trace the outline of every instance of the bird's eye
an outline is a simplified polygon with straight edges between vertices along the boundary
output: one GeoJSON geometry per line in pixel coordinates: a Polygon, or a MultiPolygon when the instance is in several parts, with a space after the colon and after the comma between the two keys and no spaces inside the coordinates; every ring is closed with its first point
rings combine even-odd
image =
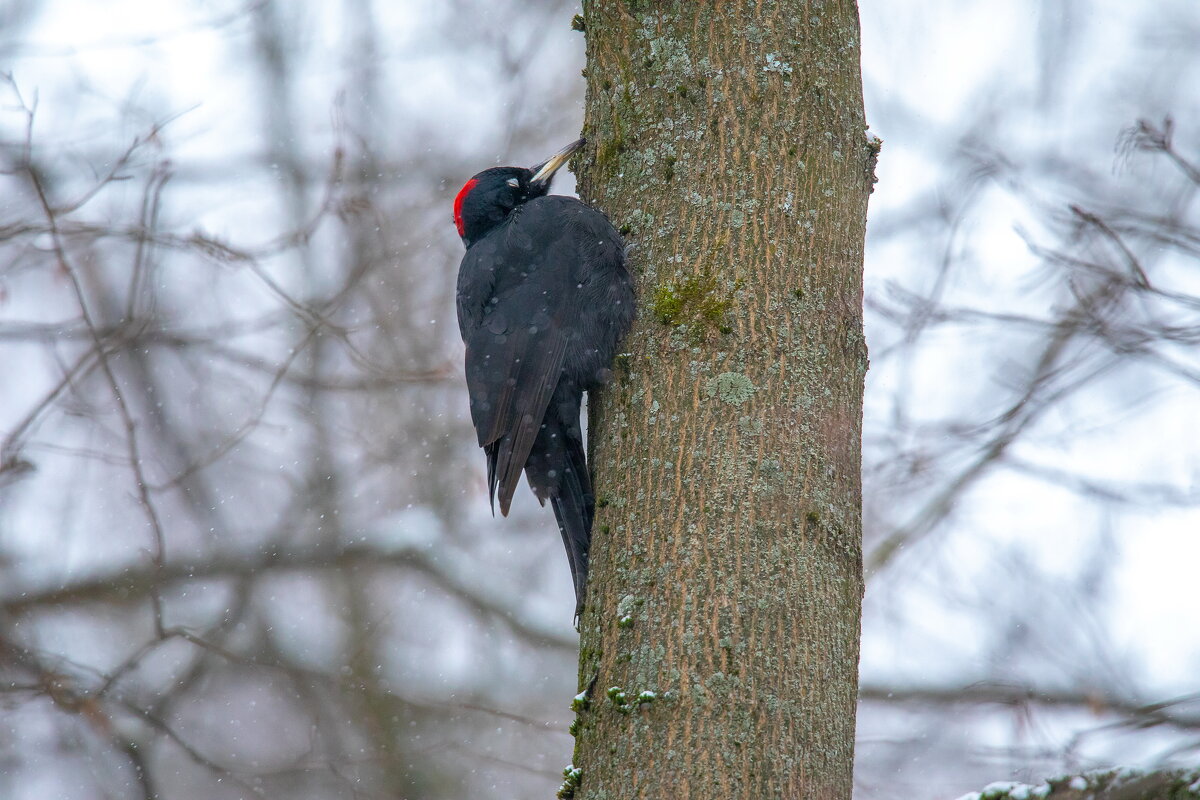
{"type": "Polygon", "coordinates": [[[515,188],[519,186],[519,179],[515,178],[510,178],[506,180],[507,185],[515,188]]]}

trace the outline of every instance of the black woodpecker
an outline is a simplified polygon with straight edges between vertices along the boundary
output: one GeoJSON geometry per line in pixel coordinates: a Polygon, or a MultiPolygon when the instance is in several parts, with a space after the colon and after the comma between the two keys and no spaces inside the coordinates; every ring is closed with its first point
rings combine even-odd
{"type": "Polygon", "coordinates": [[[585,598],[589,547],[595,505],[580,423],[582,393],[599,387],[609,378],[612,360],[635,315],[635,297],[621,236],[602,213],[571,197],[547,194],[554,174],[586,142],[581,138],[535,168],[495,167],[476,174],[460,190],[454,202],[454,222],[466,248],[457,278],[457,309],[460,332],[466,347],[465,368],[472,421],[487,458],[489,493],[494,511],[497,493],[502,514],[507,515],[522,469],[540,503],[551,502],[566,549],[576,594],[576,617],[581,613],[585,598]]]}

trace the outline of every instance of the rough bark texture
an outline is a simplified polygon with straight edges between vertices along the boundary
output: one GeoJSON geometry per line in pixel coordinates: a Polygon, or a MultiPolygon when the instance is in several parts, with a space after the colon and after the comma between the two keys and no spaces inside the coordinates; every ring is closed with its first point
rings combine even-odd
{"type": "Polygon", "coordinates": [[[645,2],[594,0],[583,4],[588,56],[586,130],[590,145],[578,169],[582,197],[608,213],[630,240],[642,311],[611,386],[594,405],[590,428],[598,498],[588,607],[581,622],[581,685],[592,690],[578,704],[576,767],[561,793],[585,800],[629,798],[849,798],[851,789],[862,577],[860,463],[862,390],[867,361],[862,328],[862,259],[866,208],[876,151],[864,134],[857,9],[853,2],[645,2]]]}

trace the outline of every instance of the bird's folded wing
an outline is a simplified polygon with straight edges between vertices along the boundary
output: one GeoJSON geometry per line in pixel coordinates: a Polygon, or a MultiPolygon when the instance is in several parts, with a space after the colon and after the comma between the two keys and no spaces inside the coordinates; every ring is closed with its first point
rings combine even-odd
{"type": "Polygon", "coordinates": [[[507,321],[498,309],[482,326],[469,334],[467,342],[466,373],[473,422],[480,443],[489,452],[489,488],[493,503],[498,486],[502,513],[507,513],[520,476],[540,428],[553,392],[561,377],[567,345],[567,337],[559,320],[540,315],[540,319],[507,321]]]}

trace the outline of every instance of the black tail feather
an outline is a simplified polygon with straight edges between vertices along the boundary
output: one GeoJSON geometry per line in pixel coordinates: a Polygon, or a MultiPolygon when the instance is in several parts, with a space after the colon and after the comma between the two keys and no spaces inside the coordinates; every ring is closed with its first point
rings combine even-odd
{"type": "Polygon", "coordinates": [[[489,492],[489,497],[493,518],[495,514],[495,501],[497,481],[496,473],[497,469],[497,453],[499,446],[499,442],[494,442],[484,446],[487,462],[487,477],[489,492]]]}
{"type": "Polygon", "coordinates": [[[591,532],[593,523],[595,505],[582,446],[579,441],[568,441],[568,466],[557,495],[550,498],[567,554],[571,570],[576,598],[576,618],[582,613],[585,600],[591,532]]]}
{"type": "Polygon", "coordinates": [[[576,598],[576,616],[581,612],[585,600],[589,550],[595,503],[584,450],[580,421],[581,391],[564,380],[557,388],[525,465],[525,471],[532,489],[540,501],[550,500],[558,523],[570,566],[576,598]]]}

